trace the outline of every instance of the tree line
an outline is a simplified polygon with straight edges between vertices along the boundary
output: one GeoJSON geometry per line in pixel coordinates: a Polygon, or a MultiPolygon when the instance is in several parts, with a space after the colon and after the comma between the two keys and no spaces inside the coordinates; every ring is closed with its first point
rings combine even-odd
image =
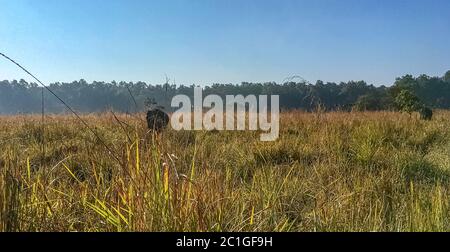
{"type": "MultiPolygon", "coordinates": [[[[215,84],[204,87],[203,95],[216,94],[223,97],[227,95],[280,95],[280,109],[300,109],[311,111],[320,108],[326,110],[367,110],[371,111],[380,110],[404,110],[404,104],[419,103],[432,109],[450,109],[450,70],[440,77],[432,77],[425,75],[416,76],[408,75],[400,77],[389,87],[369,85],[364,81],[351,81],[338,83],[318,81],[313,84],[303,81],[288,81],[284,83],[269,82],[265,83],[215,84]]],[[[184,94],[193,97],[193,86],[164,84],[153,85],[142,82],[95,82],[89,83],[82,79],[69,83],[52,83],[48,87],[75,110],[84,113],[105,111],[111,109],[118,112],[131,113],[145,110],[149,103],[157,104],[170,110],[170,102],[173,95],[184,94]]],[[[42,97],[46,113],[59,113],[66,112],[65,106],[55,97],[36,83],[29,83],[23,80],[0,81],[0,114],[41,113],[42,97]]]]}

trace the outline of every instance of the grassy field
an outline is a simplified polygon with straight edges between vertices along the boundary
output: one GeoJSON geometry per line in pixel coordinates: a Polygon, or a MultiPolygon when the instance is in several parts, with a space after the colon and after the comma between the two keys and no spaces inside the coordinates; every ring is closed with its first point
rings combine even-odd
{"type": "Polygon", "coordinates": [[[110,151],[72,116],[46,116],[43,134],[40,116],[0,117],[0,231],[450,231],[450,112],[438,111],[432,121],[422,121],[413,116],[391,112],[346,113],[342,112],[320,113],[286,112],[281,115],[280,138],[274,142],[259,142],[259,132],[220,132],[190,131],[178,132],[168,129],[158,136],[147,133],[146,124],[139,118],[117,114],[120,124],[111,113],[83,117],[90,125],[94,126],[109,147],[110,151]]]}

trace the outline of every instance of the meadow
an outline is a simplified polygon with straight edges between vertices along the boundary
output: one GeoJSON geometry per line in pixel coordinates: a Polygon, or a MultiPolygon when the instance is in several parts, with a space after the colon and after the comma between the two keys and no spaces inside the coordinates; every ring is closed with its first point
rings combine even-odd
{"type": "Polygon", "coordinates": [[[450,231],[450,111],[436,111],[432,121],[419,120],[418,116],[392,112],[321,112],[311,113],[291,111],[281,113],[280,138],[273,142],[261,142],[257,131],[174,131],[169,128],[158,135],[148,132],[143,115],[135,116],[108,113],[84,115],[83,119],[96,130],[102,140],[98,139],[73,116],[47,115],[43,124],[40,115],[6,116],[0,118],[0,231],[450,231]]]}

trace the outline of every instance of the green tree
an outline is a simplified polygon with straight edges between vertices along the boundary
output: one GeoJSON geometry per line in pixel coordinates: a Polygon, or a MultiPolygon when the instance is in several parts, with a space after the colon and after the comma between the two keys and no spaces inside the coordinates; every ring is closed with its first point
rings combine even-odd
{"type": "Polygon", "coordinates": [[[443,79],[445,82],[449,82],[450,84],[450,70],[446,72],[443,78],[443,79]]]}
{"type": "Polygon", "coordinates": [[[406,89],[402,90],[401,90],[395,98],[395,103],[397,107],[400,111],[406,112],[410,114],[415,111],[417,111],[421,108],[423,107],[421,103],[419,98],[411,91],[406,89]]]}
{"type": "Polygon", "coordinates": [[[378,98],[373,94],[366,94],[368,95],[363,95],[359,96],[355,103],[353,107],[355,110],[362,111],[366,111],[366,110],[370,111],[379,110],[380,108],[380,102],[378,98]]]}

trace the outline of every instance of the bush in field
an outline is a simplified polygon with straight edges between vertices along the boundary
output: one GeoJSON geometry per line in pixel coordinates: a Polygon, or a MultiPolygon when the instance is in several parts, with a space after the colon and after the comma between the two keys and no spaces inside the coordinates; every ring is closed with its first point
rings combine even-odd
{"type": "Polygon", "coordinates": [[[422,105],[419,99],[414,93],[409,90],[401,90],[397,96],[395,98],[395,103],[398,109],[403,112],[408,112],[406,113],[410,114],[413,112],[418,111],[422,106],[422,105]]]}
{"type": "Polygon", "coordinates": [[[424,104],[421,101],[412,91],[405,89],[406,90],[401,90],[395,98],[395,102],[398,109],[403,112],[408,112],[406,113],[410,114],[414,112],[418,112],[420,116],[420,119],[425,120],[431,120],[433,115],[433,113],[432,109],[428,107],[424,104]]]}

